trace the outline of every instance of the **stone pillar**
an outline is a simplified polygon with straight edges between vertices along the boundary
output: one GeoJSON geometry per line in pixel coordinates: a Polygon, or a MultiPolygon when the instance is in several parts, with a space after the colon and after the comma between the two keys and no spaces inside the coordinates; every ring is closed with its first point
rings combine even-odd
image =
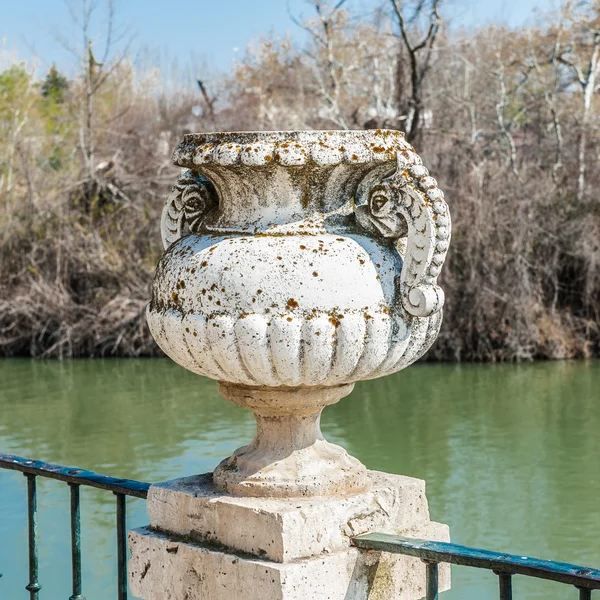
{"type": "MultiPolygon", "coordinates": [[[[423,480],[369,470],[370,490],[347,497],[271,498],[257,497],[238,497],[219,491],[214,485],[210,474],[189,477],[151,486],[148,499],[149,526],[129,532],[129,544],[132,556],[129,562],[129,579],[133,594],[147,600],[415,600],[425,595],[425,565],[418,559],[377,552],[363,552],[349,545],[352,536],[375,531],[437,541],[449,541],[448,526],[430,520],[423,480]]],[[[450,575],[449,565],[440,565],[440,590],[449,589],[450,575]]]]}
{"type": "MultiPolygon", "coordinates": [[[[441,324],[444,295],[437,281],[450,241],[450,218],[443,194],[400,131],[367,131],[243,132],[187,135],[174,153],[174,163],[185,168],[166,203],[161,224],[165,252],[156,271],[146,318],[153,336],[166,354],[185,368],[218,381],[223,397],[253,411],[257,421],[257,437],[218,465],[213,474],[189,477],[151,487],[148,498],[149,527],[130,532],[130,581],[133,592],[146,600],[367,600],[418,599],[424,595],[425,565],[416,559],[361,551],[351,546],[351,537],[373,531],[446,542],[450,538],[447,526],[430,521],[423,480],[370,471],[342,448],[326,441],[320,431],[320,411],[352,392],[354,382],[398,372],[422,356],[434,342],[441,324]]],[[[440,569],[440,589],[449,587],[449,569],[440,569]]]]}

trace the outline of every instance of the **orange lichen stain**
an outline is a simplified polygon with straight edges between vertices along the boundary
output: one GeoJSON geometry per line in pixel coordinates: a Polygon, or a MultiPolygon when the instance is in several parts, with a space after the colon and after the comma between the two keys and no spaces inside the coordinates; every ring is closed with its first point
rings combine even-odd
{"type": "Polygon", "coordinates": [[[318,331],[314,333],[316,334],[315,335],[319,336],[322,334],[320,333],[322,332],[318,331]]]}
{"type": "Polygon", "coordinates": [[[303,250],[305,250],[307,247],[304,245],[300,245],[299,248],[303,250]]]}
{"type": "Polygon", "coordinates": [[[297,301],[293,298],[289,298],[287,302],[286,308],[290,309],[294,309],[298,307],[299,305],[297,301]]]}
{"type": "Polygon", "coordinates": [[[294,319],[291,317],[287,317],[287,321],[290,322],[294,319]]]}
{"type": "Polygon", "coordinates": [[[241,314],[239,318],[242,319],[244,319],[250,314],[249,313],[245,313],[245,312],[241,314]]]}
{"type": "Polygon", "coordinates": [[[372,319],[372,316],[366,313],[365,314],[364,316],[366,320],[368,320],[372,319]]]}
{"type": "Polygon", "coordinates": [[[315,277],[319,276],[318,275],[318,272],[315,271],[311,274],[315,277]]]}
{"type": "Polygon", "coordinates": [[[336,238],[336,241],[340,241],[342,242],[346,240],[343,238],[336,238]]]}
{"type": "Polygon", "coordinates": [[[269,162],[272,160],[272,156],[270,155],[266,155],[265,158],[266,161],[269,162]]]}
{"type": "Polygon", "coordinates": [[[337,328],[340,326],[340,322],[336,317],[332,316],[327,320],[336,328],[337,328]]]}
{"type": "Polygon", "coordinates": [[[282,260],[282,257],[281,256],[277,256],[278,261],[279,260],[282,260]]]}
{"type": "Polygon", "coordinates": [[[358,156],[356,154],[352,154],[351,158],[353,159],[351,160],[358,160],[358,156]]]}
{"type": "Polygon", "coordinates": [[[366,263],[365,262],[365,260],[363,259],[359,259],[359,263],[362,264],[366,263]]]}
{"type": "Polygon", "coordinates": [[[204,267],[208,266],[208,262],[207,261],[203,261],[200,266],[203,267],[204,267]]]}

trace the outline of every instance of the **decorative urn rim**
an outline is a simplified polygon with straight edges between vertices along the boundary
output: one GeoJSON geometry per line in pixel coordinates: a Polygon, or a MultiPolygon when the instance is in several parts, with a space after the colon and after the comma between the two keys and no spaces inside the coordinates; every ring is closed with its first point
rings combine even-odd
{"type": "Polygon", "coordinates": [[[370,130],[314,130],[292,131],[240,131],[220,133],[216,132],[187,134],[174,151],[173,163],[182,167],[194,169],[201,165],[238,166],[265,166],[276,164],[292,167],[311,165],[332,167],[341,164],[382,163],[396,161],[398,153],[408,160],[416,154],[415,150],[405,139],[404,132],[385,129],[370,130]]]}

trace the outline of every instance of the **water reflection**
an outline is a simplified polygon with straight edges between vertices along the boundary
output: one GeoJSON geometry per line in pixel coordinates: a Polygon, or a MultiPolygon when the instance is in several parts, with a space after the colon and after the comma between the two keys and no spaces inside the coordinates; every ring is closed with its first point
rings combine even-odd
{"type": "MultiPolygon", "coordinates": [[[[395,376],[358,384],[352,395],[324,412],[323,429],[328,439],[342,444],[371,468],[426,478],[432,518],[451,524],[454,542],[593,565],[600,563],[600,474],[597,468],[600,456],[599,363],[564,363],[523,365],[460,366],[448,365],[417,365],[395,376]]],[[[212,469],[219,460],[253,436],[254,426],[251,414],[220,398],[214,382],[188,373],[167,360],[138,360],[43,362],[0,360],[0,450],[141,480],[155,481],[212,469]]],[[[114,498],[108,492],[83,491],[84,594],[90,600],[114,596],[114,498]]],[[[21,597],[27,580],[26,530],[23,476],[0,471],[0,572],[0,599],[21,597]]],[[[41,577],[46,599],[69,597],[68,490],[54,482],[43,482],[40,493],[41,577]]],[[[496,597],[496,579],[488,574],[458,568],[454,571],[454,590],[445,596],[447,600],[496,597]]],[[[568,598],[563,586],[516,579],[515,591],[527,598],[568,598]]],[[[142,501],[130,500],[130,525],[143,524],[146,518],[142,501]]]]}

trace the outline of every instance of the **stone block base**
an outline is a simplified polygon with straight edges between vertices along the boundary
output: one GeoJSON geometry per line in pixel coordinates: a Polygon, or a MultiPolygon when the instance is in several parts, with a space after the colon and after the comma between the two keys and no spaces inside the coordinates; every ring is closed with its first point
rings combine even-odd
{"type": "MultiPolygon", "coordinates": [[[[448,526],[430,521],[422,480],[375,472],[368,472],[373,484],[369,491],[347,498],[274,499],[233,497],[215,490],[210,476],[196,476],[152,486],[148,498],[148,511],[151,517],[150,526],[129,532],[130,553],[129,574],[132,593],[146,600],[417,600],[425,595],[425,565],[419,559],[377,552],[364,552],[350,546],[351,536],[374,531],[439,541],[449,541],[448,526]]],[[[449,565],[440,565],[440,590],[448,589],[450,582],[449,565]]]]}

